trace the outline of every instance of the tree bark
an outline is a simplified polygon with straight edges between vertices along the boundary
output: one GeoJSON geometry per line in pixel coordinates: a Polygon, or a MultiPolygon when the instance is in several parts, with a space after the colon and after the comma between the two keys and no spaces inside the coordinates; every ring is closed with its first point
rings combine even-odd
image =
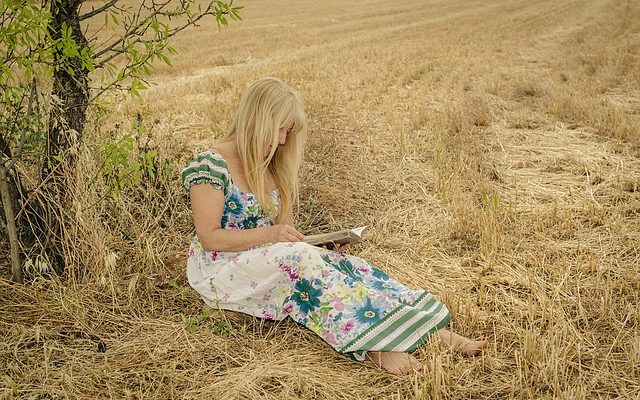
{"type": "Polygon", "coordinates": [[[9,238],[12,269],[12,280],[19,283],[23,283],[23,278],[19,245],[19,241],[15,218],[15,213],[9,187],[9,176],[5,167],[4,163],[0,162],[0,195],[5,216],[7,231],[9,238]]]}
{"type": "MultiPolygon", "coordinates": [[[[11,173],[12,167],[7,167],[5,172],[7,176],[6,180],[7,182],[10,197],[10,201],[14,215],[17,215],[19,209],[20,203],[20,199],[21,187],[19,190],[20,182],[18,175],[14,172],[13,174],[11,173]]],[[[14,155],[12,153],[10,148],[1,132],[0,134],[0,162],[4,162],[4,160],[10,160],[14,159],[14,155]]]]}
{"type": "MultiPolygon", "coordinates": [[[[75,157],[67,151],[76,143],[81,141],[86,119],[86,113],[89,102],[89,89],[88,70],[83,66],[81,57],[68,58],[64,63],[60,63],[54,74],[52,95],[60,100],[60,107],[54,107],[50,114],[48,133],[47,149],[42,170],[42,178],[56,174],[55,167],[59,161],[58,156],[64,156],[64,161],[72,168],[75,164],[75,157]]],[[[81,30],[78,8],[82,0],[55,0],[50,3],[52,18],[49,30],[53,40],[62,38],[62,28],[64,24],[71,29],[72,37],[80,51],[88,47],[88,43],[81,30]]]]}
{"type": "MultiPolygon", "coordinates": [[[[65,265],[62,246],[64,215],[59,211],[66,207],[69,173],[75,169],[77,149],[77,144],[81,142],[89,103],[89,71],[83,66],[81,57],[64,58],[62,49],[53,55],[57,61],[53,79],[52,97],[59,102],[52,107],[49,116],[46,147],[40,172],[40,176],[42,183],[39,201],[33,201],[28,208],[28,224],[23,226],[35,238],[34,243],[39,243],[55,271],[59,274],[64,273],[65,265]]],[[[82,32],[78,9],[83,0],[48,0],[52,18],[48,28],[51,36],[55,40],[62,38],[64,25],[71,30],[71,36],[81,54],[83,49],[88,48],[88,43],[82,32]]]]}

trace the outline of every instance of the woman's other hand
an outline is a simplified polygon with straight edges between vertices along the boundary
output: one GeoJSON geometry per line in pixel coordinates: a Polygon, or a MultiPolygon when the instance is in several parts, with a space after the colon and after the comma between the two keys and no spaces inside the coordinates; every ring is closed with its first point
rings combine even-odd
{"type": "Polygon", "coordinates": [[[347,243],[343,244],[337,243],[330,243],[330,247],[326,244],[322,246],[325,249],[330,250],[344,254],[350,245],[347,243]]]}
{"type": "Polygon", "coordinates": [[[349,247],[349,243],[342,244],[336,243],[333,250],[334,251],[341,253],[341,254],[346,252],[349,247]]]}
{"type": "Polygon", "coordinates": [[[269,227],[269,242],[273,243],[282,242],[296,242],[300,241],[304,239],[304,235],[299,232],[293,227],[289,225],[285,224],[280,224],[269,227]]]}

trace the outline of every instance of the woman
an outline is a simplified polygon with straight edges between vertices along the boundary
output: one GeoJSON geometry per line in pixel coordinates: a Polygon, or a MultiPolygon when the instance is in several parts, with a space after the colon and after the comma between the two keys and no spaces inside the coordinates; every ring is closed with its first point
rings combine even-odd
{"type": "Polygon", "coordinates": [[[395,374],[402,374],[421,367],[417,359],[410,354],[434,333],[467,355],[479,354],[486,343],[470,340],[443,329],[450,317],[447,308],[426,291],[409,289],[358,257],[309,245],[303,242],[304,236],[293,227],[292,205],[298,193],[298,172],[301,161],[307,126],[301,100],[294,91],[278,79],[266,78],[253,83],[243,95],[233,122],[225,139],[197,157],[182,171],[183,184],[189,193],[196,231],[190,247],[187,270],[189,282],[209,305],[273,320],[280,320],[289,316],[314,332],[338,351],[358,360],[364,360],[366,356],[379,366],[395,374]]]}

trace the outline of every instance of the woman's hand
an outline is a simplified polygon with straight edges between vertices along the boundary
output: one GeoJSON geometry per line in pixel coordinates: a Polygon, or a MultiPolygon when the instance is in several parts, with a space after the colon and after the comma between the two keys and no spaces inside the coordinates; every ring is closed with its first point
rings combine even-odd
{"type": "Polygon", "coordinates": [[[350,245],[347,243],[343,244],[337,243],[332,243],[332,245],[330,249],[326,244],[322,246],[325,249],[331,250],[339,253],[344,254],[350,245]]]}
{"type": "Polygon", "coordinates": [[[346,252],[349,246],[349,243],[342,244],[336,243],[334,246],[333,252],[334,251],[343,254],[346,252]]]}
{"type": "Polygon", "coordinates": [[[299,232],[293,227],[289,225],[283,224],[279,224],[267,228],[268,230],[268,237],[267,241],[270,243],[285,242],[296,242],[300,241],[304,239],[304,235],[299,232]]]}

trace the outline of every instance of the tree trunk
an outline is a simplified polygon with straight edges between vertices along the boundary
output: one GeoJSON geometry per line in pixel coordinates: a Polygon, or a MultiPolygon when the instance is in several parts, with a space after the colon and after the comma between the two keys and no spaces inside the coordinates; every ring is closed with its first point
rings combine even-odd
{"type": "Polygon", "coordinates": [[[20,244],[28,248],[32,240],[26,233],[25,229],[21,229],[21,219],[17,218],[20,210],[20,205],[24,203],[23,191],[21,185],[20,177],[14,168],[7,168],[5,163],[13,159],[13,155],[10,148],[1,132],[0,135],[0,189],[1,203],[3,211],[0,216],[7,233],[7,237],[9,241],[12,270],[12,279],[16,282],[23,283],[23,273],[22,266],[24,258],[21,252],[20,244]]]}
{"type": "MultiPolygon", "coordinates": [[[[6,172],[7,177],[6,181],[9,189],[10,201],[12,208],[13,215],[17,215],[19,209],[20,201],[19,202],[21,190],[19,190],[20,182],[19,177],[14,172],[13,175],[11,170],[6,172]]],[[[5,160],[12,160],[13,156],[11,150],[1,131],[0,134],[0,159],[5,160]]]]}
{"type": "Polygon", "coordinates": [[[22,266],[20,254],[18,232],[16,227],[15,214],[16,216],[15,209],[12,203],[15,198],[11,195],[9,186],[10,178],[5,167],[4,163],[0,162],[0,194],[2,206],[4,213],[6,225],[10,246],[10,253],[12,268],[12,278],[15,282],[22,283],[23,279],[22,266]]]}
{"type": "MultiPolygon", "coordinates": [[[[29,227],[25,226],[35,237],[35,242],[42,246],[42,250],[57,273],[62,274],[65,268],[62,245],[64,216],[62,211],[66,207],[69,172],[73,171],[76,163],[77,145],[81,141],[86,119],[86,114],[89,103],[89,89],[88,70],[83,66],[81,57],[68,58],[62,62],[58,61],[63,59],[62,50],[53,56],[58,60],[53,81],[52,94],[54,99],[58,99],[59,103],[53,106],[50,112],[48,124],[48,136],[40,176],[42,182],[40,198],[29,205],[29,227]]],[[[71,37],[75,42],[80,52],[89,45],[81,30],[78,9],[82,0],[51,0],[49,4],[52,17],[49,29],[50,35],[54,40],[62,38],[64,25],[71,30],[71,37]]]]}
{"type": "MultiPolygon", "coordinates": [[[[43,178],[55,173],[54,169],[58,162],[54,157],[61,156],[70,167],[74,167],[75,161],[72,153],[68,153],[69,149],[81,140],[86,119],[86,111],[89,104],[89,88],[88,71],[83,65],[80,57],[66,59],[65,63],[61,63],[55,72],[53,84],[52,95],[61,100],[60,108],[54,107],[50,115],[47,148],[42,173],[43,178]]],[[[51,3],[52,20],[49,29],[51,35],[54,40],[62,37],[62,28],[64,24],[71,29],[73,39],[80,50],[88,47],[88,43],[82,32],[79,19],[78,10],[81,0],[56,0],[51,3]]]]}

